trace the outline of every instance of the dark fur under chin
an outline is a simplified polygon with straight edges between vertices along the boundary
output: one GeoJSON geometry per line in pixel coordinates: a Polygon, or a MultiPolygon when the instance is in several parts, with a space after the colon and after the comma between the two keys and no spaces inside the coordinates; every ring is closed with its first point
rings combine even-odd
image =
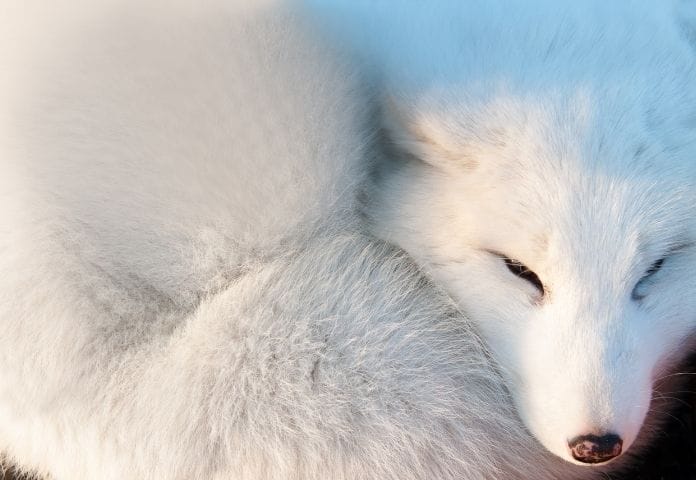
{"type": "Polygon", "coordinates": [[[637,440],[624,455],[611,464],[611,470],[618,473],[613,479],[620,480],[684,480],[696,478],[696,464],[694,457],[696,446],[696,336],[688,341],[680,351],[690,352],[685,356],[676,357],[667,361],[656,378],[650,410],[637,440]]]}

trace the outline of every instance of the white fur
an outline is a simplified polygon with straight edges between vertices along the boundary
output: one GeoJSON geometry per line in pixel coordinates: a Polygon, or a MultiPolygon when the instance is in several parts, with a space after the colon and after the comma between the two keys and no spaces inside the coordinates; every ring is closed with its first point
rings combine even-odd
{"type": "MultiPolygon", "coordinates": [[[[687,353],[696,325],[696,214],[696,67],[693,54],[693,3],[656,1],[455,1],[414,2],[396,12],[388,2],[349,1],[308,2],[338,40],[349,43],[372,66],[382,84],[387,133],[399,159],[379,170],[368,208],[376,234],[408,251],[473,319],[493,351],[523,421],[543,445],[563,459],[573,461],[566,441],[578,435],[616,433],[623,438],[624,452],[635,442],[647,418],[657,422],[659,404],[648,417],[653,391],[687,353]],[[533,285],[511,274],[495,252],[521,261],[540,276],[547,292],[543,299],[533,285]],[[666,256],[662,269],[650,278],[644,278],[652,263],[666,256]],[[684,17],[677,17],[675,7],[683,8],[684,17]]],[[[649,438],[651,426],[643,428],[642,439],[649,438]]]]}
{"type": "MultiPolygon", "coordinates": [[[[365,234],[355,204],[370,154],[370,96],[350,64],[321,47],[295,16],[273,6],[202,2],[17,1],[0,3],[0,223],[0,448],[16,463],[60,479],[460,479],[585,478],[594,473],[559,460],[536,443],[518,422],[502,382],[466,318],[424,277],[405,254],[365,234]]],[[[481,281],[507,284],[484,294],[488,304],[520,289],[481,261],[481,281]]]]}

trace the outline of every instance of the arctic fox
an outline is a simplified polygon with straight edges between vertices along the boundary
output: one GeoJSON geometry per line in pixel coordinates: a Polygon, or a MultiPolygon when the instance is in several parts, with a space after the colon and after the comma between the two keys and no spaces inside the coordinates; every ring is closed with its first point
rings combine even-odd
{"type": "MultiPolygon", "coordinates": [[[[599,472],[566,463],[542,448],[519,423],[502,381],[466,317],[400,250],[367,234],[357,204],[368,164],[375,159],[370,89],[350,63],[323,46],[297,16],[270,2],[167,2],[19,1],[0,3],[0,316],[0,448],[14,463],[56,479],[421,480],[587,478],[599,472]]],[[[472,292],[484,290],[470,308],[481,324],[498,307],[523,315],[532,310],[533,287],[506,276],[492,254],[471,255],[481,266],[468,272],[472,292]]],[[[507,367],[526,341],[518,332],[533,328],[512,326],[518,333],[498,332],[508,343],[491,342],[507,367]]],[[[686,329],[675,316],[652,343],[656,352],[686,329]]],[[[690,250],[685,246],[662,266],[675,284],[690,250]]],[[[636,380],[655,355],[627,350],[637,361],[636,380]]],[[[500,243],[485,246],[530,262],[531,258],[500,243]]],[[[644,285],[642,304],[666,310],[652,299],[654,288],[644,285]]],[[[684,226],[671,212],[659,233],[684,226]]],[[[681,282],[680,310],[689,313],[687,283],[681,282]]],[[[422,236],[445,233],[441,225],[423,227],[422,236]]],[[[645,190],[646,200],[657,206],[664,200],[645,190]]],[[[413,203],[413,189],[407,188],[403,205],[413,203]]],[[[662,243],[646,251],[658,259],[662,243]]],[[[515,241],[533,225],[510,234],[515,241]]],[[[539,277],[555,290],[551,274],[539,277]]],[[[688,176],[673,181],[681,190],[688,176]]],[[[652,159],[656,145],[642,153],[652,159]]],[[[600,360],[586,358],[590,369],[600,360]]],[[[558,348],[571,349],[571,338],[558,348]]]]}
{"type": "Polygon", "coordinates": [[[567,461],[583,464],[605,464],[648,438],[662,407],[651,399],[670,395],[666,384],[692,346],[696,327],[696,133],[696,65],[690,43],[696,36],[678,17],[679,2],[442,1],[412,2],[397,11],[390,2],[349,1],[308,2],[340,42],[348,42],[376,73],[381,85],[385,136],[393,161],[376,169],[366,208],[376,235],[404,249],[470,316],[490,348],[525,426],[549,450],[567,461]]]}

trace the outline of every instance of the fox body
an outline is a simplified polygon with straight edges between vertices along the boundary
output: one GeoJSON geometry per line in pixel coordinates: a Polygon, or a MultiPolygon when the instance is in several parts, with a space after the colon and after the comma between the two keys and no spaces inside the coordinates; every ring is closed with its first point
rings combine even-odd
{"type": "Polygon", "coordinates": [[[696,285],[692,272],[696,264],[696,141],[696,74],[692,32],[681,2],[523,2],[519,1],[413,3],[398,12],[384,2],[339,2],[311,6],[340,42],[348,43],[373,70],[381,85],[385,135],[392,161],[376,168],[366,207],[374,234],[405,249],[472,319],[490,347],[520,415],[531,432],[547,449],[571,463],[604,463],[648,439],[662,410],[659,397],[671,395],[669,382],[692,347],[696,321],[696,285]]]}
{"type": "MultiPolygon", "coordinates": [[[[258,479],[589,479],[605,471],[573,465],[572,438],[616,436],[630,453],[650,426],[651,393],[688,352],[696,305],[690,266],[694,263],[693,70],[688,33],[668,8],[633,1],[628,7],[539,5],[538,13],[513,2],[427,3],[395,11],[392,5],[331,2],[311,7],[364,57],[359,64],[326,46],[299,14],[273,2],[5,2],[0,8],[0,57],[5,70],[0,82],[0,355],[0,448],[17,464],[57,478],[258,479]],[[378,75],[367,80],[354,73],[365,65],[378,75]]],[[[594,448],[588,439],[577,444],[575,453],[594,448]]],[[[607,468],[620,468],[624,454],[607,468]]]]}
{"type": "MultiPolygon", "coordinates": [[[[270,2],[62,2],[4,2],[0,7],[0,105],[0,448],[14,464],[59,479],[453,479],[588,478],[592,472],[555,458],[535,441],[518,420],[502,380],[466,316],[402,251],[368,234],[356,203],[371,165],[376,162],[372,92],[347,59],[324,47],[299,16],[270,2]]],[[[526,289],[500,274],[500,281],[525,309],[526,289]]],[[[501,268],[482,263],[481,274],[487,278],[501,268]]]]}

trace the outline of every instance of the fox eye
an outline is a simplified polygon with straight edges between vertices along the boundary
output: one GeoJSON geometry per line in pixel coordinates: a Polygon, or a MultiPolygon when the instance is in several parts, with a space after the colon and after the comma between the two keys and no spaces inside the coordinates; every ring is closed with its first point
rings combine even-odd
{"type": "Polygon", "coordinates": [[[544,294],[544,286],[537,274],[518,261],[507,257],[501,257],[509,271],[518,277],[524,279],[536,288],[543,297],[544,294]]]}
{"type": "Polygon", "coordinates": [[[653,263],[649,269],[645,273],[641,279],[636,285],[633,290],[630,297],[634,300],[642,300],[647,294],[647,290],[649,282],[649,279],[661,269],[665,261],[665,256],[653,263]]]}

